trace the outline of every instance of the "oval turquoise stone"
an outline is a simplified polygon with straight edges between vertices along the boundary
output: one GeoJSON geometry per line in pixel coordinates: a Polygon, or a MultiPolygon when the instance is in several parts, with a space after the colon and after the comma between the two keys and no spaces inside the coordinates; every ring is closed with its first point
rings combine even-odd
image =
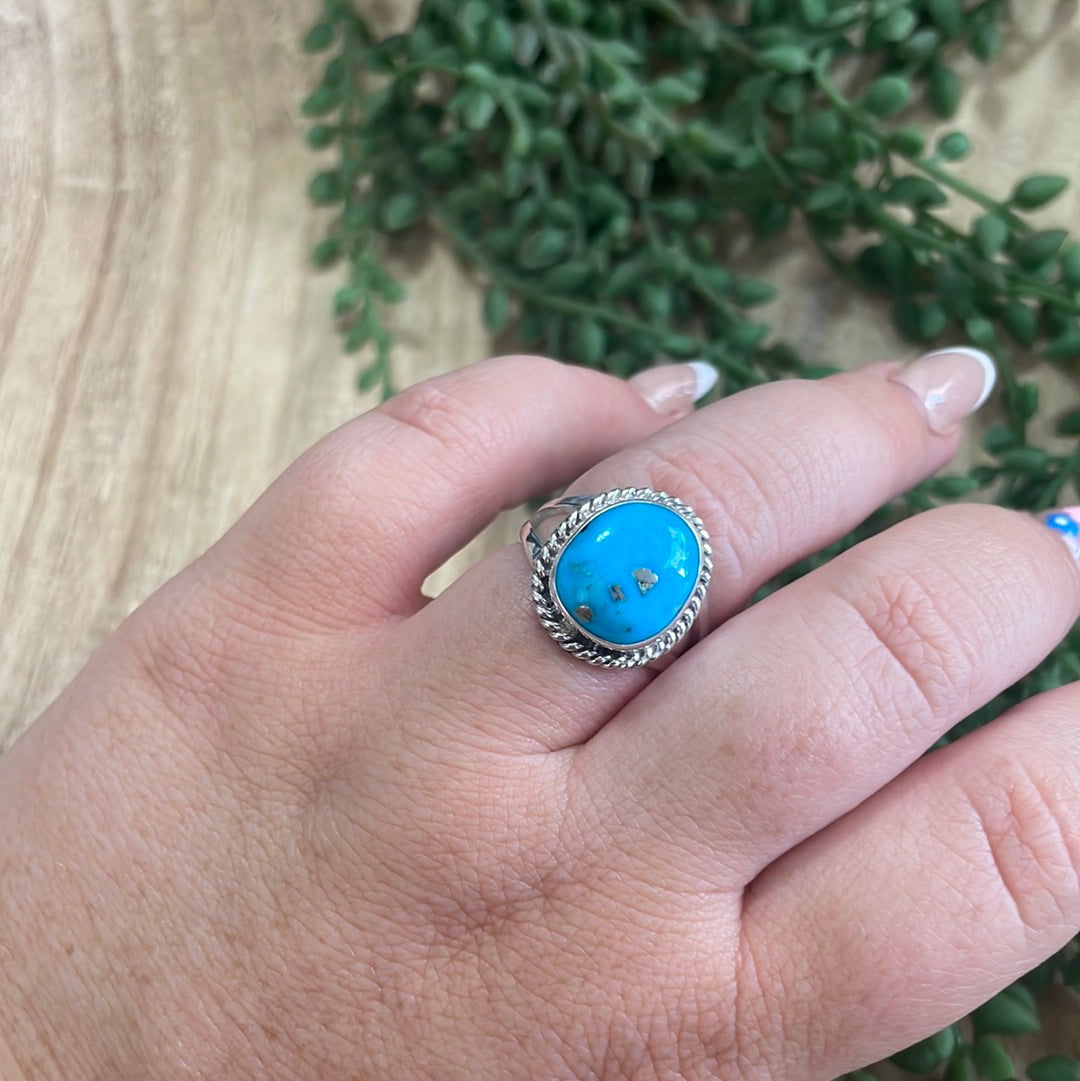
{"type": "Polygon", "coordinates": [[[645,502],[629,502],[613,506],[594,517],[574,535],[558,557],[552,580],[552,592],[572,620],[592,637],[623,647],[647,642],[664,631],[678,617],[694,590],[701,562],[700,544],[694,530],[678,513],[662,505],[645,502]]]}

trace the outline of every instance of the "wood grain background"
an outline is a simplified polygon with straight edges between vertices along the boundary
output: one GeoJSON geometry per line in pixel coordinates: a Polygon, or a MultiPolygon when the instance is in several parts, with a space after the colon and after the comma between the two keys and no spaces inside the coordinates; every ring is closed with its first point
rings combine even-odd
{"type": "MultiPolygon", "coordinates": [[[[23,728],[71,678],[103,636],[153,589],[211,543],[294,456],[326,431],[371,404],[354,393],[355,359],[342,358],[329,311],[338,276],[313,272],[306,258],[326,219],[306,203],[303,190],[318,161],[303,145],[298,103],[311,86],[316,66],[297,46],[317,10],[317,0],[0,0],[0,628],[0,741],[23,728]]],[[[955,125],[973,135],[978,151],[962,170],[992,191],[1006,193],[1018,176],[1036,169],[1080,177],[1080,36],[1073,2],[1029,0],[1014,4],[1017,26],[1004,55],[987,73],[970,64],[971,86],[955,125]]],[[[895,340],[883,309],[851,296],[803,251],[775,249],[760,268],[784,287],[769,316],[813,358],[850,364],[909,352],[895,340]]],[[[481,358],[492,348],[480,325],[477,287],[450,256],[438,249],[410,274],[411,296],[397,314],[399,384],[481,358]]],[[[514,535],[520,514],[509,514],[431,580],[437,590],[480,553],[514,535]]],[[[384,26],[407,24],[414,0],[366,4],[384,26]]],[[[1080,233],[1080,197],[1074,190],[1045,216],[1080,233]]],[[[1071,403],[1076,388],[1058,375],[1043,380],[1055,400],[1071,403]]]]}

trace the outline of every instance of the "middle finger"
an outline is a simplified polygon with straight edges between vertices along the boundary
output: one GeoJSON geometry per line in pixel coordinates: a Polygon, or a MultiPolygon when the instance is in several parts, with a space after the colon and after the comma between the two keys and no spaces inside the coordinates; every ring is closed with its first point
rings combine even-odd
{"type": "Polygon", "coordinates": [[[942,507],[901,523],[845,553],[741,614],[653,683],[589,743],[572,751],[575,804],[585,809],[581,835],[604,840],[669,883],[680,874],[695,885],[743,887],[776,858],[847,813],[902,772],[947,730],[1034,668],[1067,633],[1080,608],[1080,586],[1070,550],[1034,516],[985,505],[942,507]],[[620,810],[629,802],[635,807],[632,824],[620,810]]]}

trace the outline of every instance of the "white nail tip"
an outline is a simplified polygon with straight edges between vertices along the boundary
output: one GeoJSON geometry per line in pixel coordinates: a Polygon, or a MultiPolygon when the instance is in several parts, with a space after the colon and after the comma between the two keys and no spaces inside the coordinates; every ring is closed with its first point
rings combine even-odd
{"type": "Polygon", "coordinates": [[[689,362],[689,366],[694,370],[696,381],[693,396],[693,401],[698,402],[715,387],[719,378],[719,370],[706,361],[696,360],[689,362]]]}
{"type": "Polygon", "coordinates": [[[972,407],[971,412],[978,410],[986,401],[994,389],[997,379],[997,370],[994,360],[986,353],[976,348],[965,346],[956,346],[936,351],[932,356],[939,356],[953,354],[959,354],[964,355],[975,361],[982,367],[984,375],[984,385],[980,396],[972,407]]]}

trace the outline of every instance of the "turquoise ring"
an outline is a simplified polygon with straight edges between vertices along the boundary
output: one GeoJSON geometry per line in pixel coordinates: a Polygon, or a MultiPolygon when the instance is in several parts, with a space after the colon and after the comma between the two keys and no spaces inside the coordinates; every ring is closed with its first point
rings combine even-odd
{"type": "Polygon", "coordinates": [[[560,647],[591,664],[612,668],[629,668],[648,664],[673,650],[684,639],[700,615],[712,570],[712,553],[703,521],[684,503],[671,495],[646,488],[623,488],[591,496],[569,496],[544,505],[521,529],[521,540],[533,569],[532,595],[541,624],[560,647]]]}

